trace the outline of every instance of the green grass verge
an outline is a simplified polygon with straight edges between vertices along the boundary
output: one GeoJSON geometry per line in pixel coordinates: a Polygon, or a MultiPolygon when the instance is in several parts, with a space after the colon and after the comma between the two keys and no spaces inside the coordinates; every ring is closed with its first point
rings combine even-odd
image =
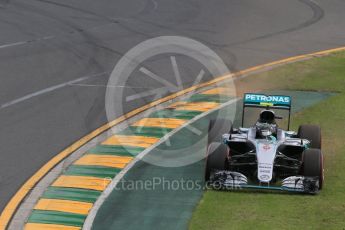
{"type": "Polygon", "coordinates": [[[255,78],[264,81],[270,81],[271,88],[277,89],[300,90],[327,91],[339,93],[316,105],[296,114],[292,118],[292,127],[296,130],[300,124],[317,124],[321,126],[323,135],[323,151],[325,158],[325,187],[319,195],[301,195],[266,193],[244,192],[206,191],[195,212],[189,226],[191,230],[198,229],[345,229],[345,149],[344,145],[345,135],[345,53],[341,52],[324,57],[286,65],[270,71],[256,75],[255,78]]]}

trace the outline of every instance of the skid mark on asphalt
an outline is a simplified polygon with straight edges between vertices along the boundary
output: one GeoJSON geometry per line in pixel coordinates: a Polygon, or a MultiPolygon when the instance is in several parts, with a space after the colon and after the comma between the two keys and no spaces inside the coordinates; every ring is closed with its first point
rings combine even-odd
{"type": "Polygon", "coordinates": [[[302,23],[287,29],[278,31],[276,32],[265,34],[264,35],[255,37],[244,41],[236,42],[227,45],[239,45],[247,43],[258,40],[264,39],[278,35],[284,34],[292,32],[297,31],[310,26],[316,23],[322,19],[324,17],[325,13],[323,9],[316,2],[312,0],[300,0],[298,1],[307,6],[312,10],[313,14],[311,18],[306,21],[302,23]]]}

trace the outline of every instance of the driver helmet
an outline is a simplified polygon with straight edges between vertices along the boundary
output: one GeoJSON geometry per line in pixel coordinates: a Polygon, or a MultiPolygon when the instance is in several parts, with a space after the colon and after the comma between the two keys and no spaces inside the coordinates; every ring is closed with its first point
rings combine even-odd
{"type": "Polygon", "coordinates": [[[270,110],[264,110],[260,112],[259,122],[264,123],[273,124],[277,123],[275,121],[275,116],[276,118],[274,111],[270,110]]]}
{"type": "Polygon", "coordinates": [[[275,114],[273,111],[269,110],[265,110],[261,111],[259,119],[256,124],[256,126],[257,136],[260,138],[265,138],[269,136],[276,135],[277,129],[277,125],[275,121],[275,114]]]}

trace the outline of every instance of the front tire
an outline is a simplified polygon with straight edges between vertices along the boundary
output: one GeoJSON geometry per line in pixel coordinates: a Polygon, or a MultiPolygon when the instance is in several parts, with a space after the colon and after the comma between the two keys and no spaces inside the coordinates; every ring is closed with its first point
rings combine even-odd
{"type": "Polygon", "coordinates": [[[232,132],[233,128],[232,122],[230,120],[222,119],[218,119],[216,120],[210,120],[209,124],[208,133],[208,145],[209,145],[213,142],[221,142],[222,140],[222,135],[225,134],[229,134],[232,132]]]}
{"type": "Polygon", "coordinates": [[[229,152],[229,148],[225,145],[221,143],[217,142],[212,142],[208,147],[206,159],[205,174],[205,181],[209,181],[211,176],[212,171],[217,170],[226,170],[227,158],[229,152]]]}
{"type": "Polygon", "coordinates": [[[313,125],[301,125],[298,130],[298,137],[302,139],[306,139],[310,141],[311,141],[311,148],[321,149],[321,129],[319,126],[313,125]]]}
{"type": "Polygon", "coordinates": [[[323,186],[324,178],[323,158],[323,155],[320,149],[308,149],[304,151],[303,156],[303,176],[310,177],[319,177],[319,189],[321,190],[323,186]]]}

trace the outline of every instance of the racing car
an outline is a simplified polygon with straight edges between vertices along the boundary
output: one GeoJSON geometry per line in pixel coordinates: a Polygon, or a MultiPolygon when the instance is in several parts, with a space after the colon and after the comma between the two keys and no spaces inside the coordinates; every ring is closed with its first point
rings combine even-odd
{"type": "Polygon", "coordinates": [[[242,125],[238,128],[234,128],[231,121],[223,119],[211,120],[209,124],[208,139],[208,145],[206,158],[205,175],[205,179],[208,185],[215,189],[255,189],[272,190],[316,194],[322,189],[324,179],[323,156],[321,149],[321,130],[319,126],[313,125],[300,125],[298,131],[290,131],[291,101],[291,96],[245,93],[243,100],[242,125]],[[244,125],[245,118],[251,117],[255,119],[251,125],[244,125]],[[287,123],[287,129],[282,129],[279,123],[287,123]],[[257,111],[257,114],[252,112],[248,114],[248,110],[257,111]],[[285,112],[285,117],[277,114],[285,112]]]}

